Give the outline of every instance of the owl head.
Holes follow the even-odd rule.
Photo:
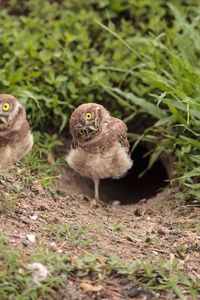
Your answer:
[[[81,104],[78,108],[77,107],[74,111],[71,116],[70,121],[70,129],[74,140],[85,141],[86,141],[93,138],[97,135],[99,134],[101,127],[102,123],[109,115],[108,111],[101,105],[100,104],[92,103]]]
[[[19,101],[14,97],[12,95],[6,94],[1,94],[0,97],[0,130],[4,130],[13,126],[13,124],[16,124],[16,120],[17,118],[20,122],[20,119],[24,118],[24,115],[26,115],[25,111],[23,107]]]

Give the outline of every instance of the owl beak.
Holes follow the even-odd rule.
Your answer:
[[[88,128],[92,131],[97,131],[97,129],[96,128],[92,126],[88,126]]]
[[[0,122],[6,124],[7,124],[7,122],[5,118],[4,117],[0,117]]]

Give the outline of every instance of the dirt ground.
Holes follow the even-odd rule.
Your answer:
[[[149,254],[161,260],[169,260],[172,254],[179,260],[182,272],[186,275],[190,272],[200,281],[200,237],[195,229],[199,222],[200,212],[200,207],[182,205],[177,197],[177,189],[166,189],[150,199],[143,198],[136,203],[124,205],[116,205],[108,204],[98,207],[91,207],[91,202],[93,198],[93,183],[88,179],[81,177],[66,165],[61,167],[62,178],[57,183],[57,189],[63,192],[55,196],[50,188],[43,188],[38,181],[33,182],[31,186],[23,188],[20,192],[12,207],[3,211],[0,215],[0,232],[4,233],[9,242],[26,254],[34,252],[40,247],[41,243],[48,246],[49,252],[67,253],[72,257],[78,257],[85,253],[102,253],[104,258],[115,252],[119,258],[131,261],[138,259],[146,260]],[[152,299],[156,297],[145,290],[140,292],[133,297],[123,288],[131,282],[123,277],[105,277],[101,283],[105,288],[100,291],[86,293],[80,289],[81,282],[77,279],[69,278],[64,291],[58,293],[53,299]],[[90,227],[84,234],[84,240],[92,236],[93,240],[83,248],[70,245],[67,240],[60,242],[53,233],[52,227],[60,224],[73,224],[73,230]],[[18,182],[18,177],[11,172],[6,175],[10,182],[0,182],[0,190],[7,194],[9,188]],[[160,292],[156,292],[157,299],[170,299]],[[0,203],[2,206],[5,200],[0,194]],[[34,235],[35,241],[28,240],[30,235]],[[107,197],[103,193],[103,198]]]

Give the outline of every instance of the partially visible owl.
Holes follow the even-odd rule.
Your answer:
[[[95,190],[95,199],[97,202],[101,202],[99,195],[99,185],[100,179],[107,178],[119,178],[125,175],[132,166],[133,163],[129,155],[129,143],[127,139],[127,128],[125,124],[122,120],[112,117],[106,109],[102,105],[94,103],[87,103],[79,106],[72,114],[70,120],[70,129],[73,139],[71,145],[71,149],[66,159],[69,166],[79,173],[94,180]]]
[[[0,97],[0,171],[5,171],[9,167],[15,162],[22,158],[23,156],[29,152],[32,147],[33,143],[33,137],[30,131],[28,122],[26,119],[26,114],[25,110],[20,102],[16,98],[11,95],[7,94],[2,94]]]

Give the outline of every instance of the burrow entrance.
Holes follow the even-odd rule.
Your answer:
[[[161,160],[157,161],[153,166],[143,177],[139,178],[139,175],[146,169],[148,165],[149,157],[144,158],[145,153],[149,150],[145,146],[139,145],[134,151],[131,156],[134,162],[132,169],[128,173],[125,177],[118,179],[104,179],[100,181],[100,197],[104,202],[108,202],[118,200],[124,205],[138,202],[139,200],[144,198],[148,199],[157,194],[158,191],[167,185],[166,181],[168,178],[167,172]],[[77,173],[68,166],[66,166],[60,183],[60,187],[65,189],[67,194],[76,195],[82,195],[87,197],[92,200],[94,196],[94,186],[92,180],[84,177]],[[66,149],[67,148],[63,149],[66,155]],[[66,146],[66,139],[65,144]],[[68,144],[69,146],[69,139]]]
[[[160,160],[157,161],[150,170],[145,173],[140,179],[139,175],[148,167],[149,157],[143,157],[147,151],[146,147],[139,145],[132,154],[131,156],[134,162],[133,166],[126,176],[118,180],[108,179],[101,180],[100,187],[100,193],[102,200],[106,201],[106,198],[110,200],[119,200],[123,204],[129,204],[138,202],[141,198],[150,198],[155,195],[156,195],[159,190],[167,185],[166,181],[168,178],[165,168]]]

